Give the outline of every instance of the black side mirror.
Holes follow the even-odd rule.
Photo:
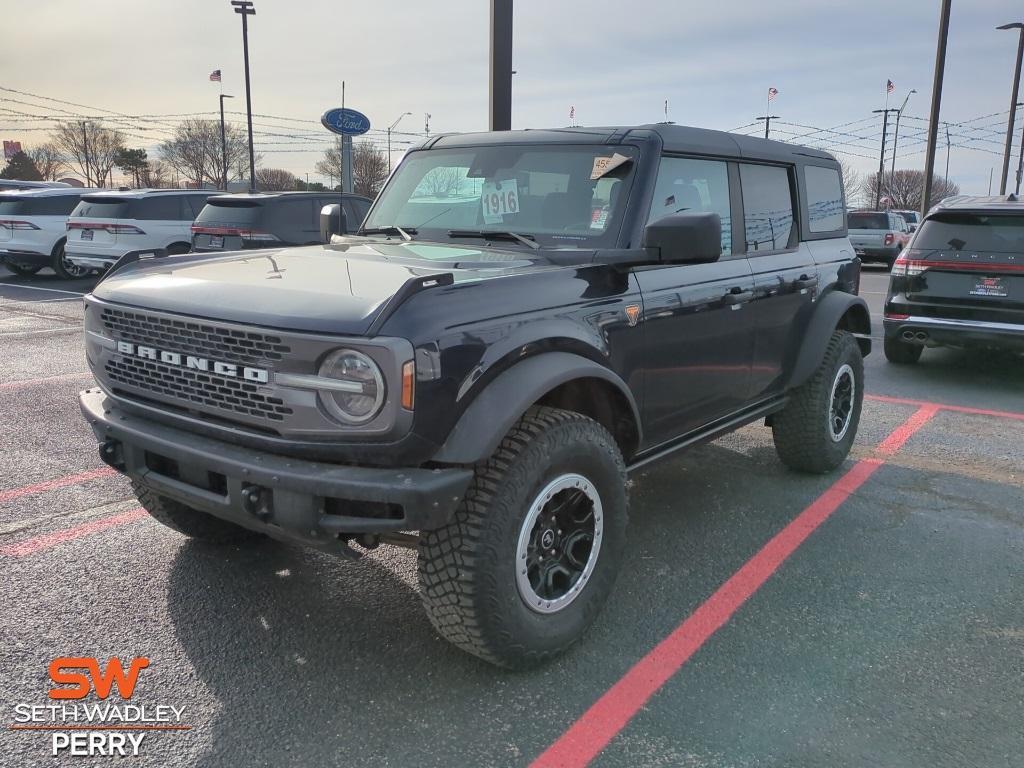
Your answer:
[[[683,212],[666,216],[648,224],[644,230],[643,247],[657,252],[658,259],[665,263],[690,263],[713,262],[719,259],[722,251],[721,234],[722,229],[720,216],[715,213],[691,213]]]
[[[348,230],[346,219],[342,205],[338,204],[330,204],[322,207],[320,215],[320,230],[321,240],[326,243],[330,243],[332,235],[337,235],[346,234]]]

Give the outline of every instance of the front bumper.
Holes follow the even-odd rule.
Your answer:
[[[912,315],[904,319],[885,318],[883,322],[886,337],[926,346],[995,347],[1018,350],[1024,350],[1024,324],[917,316]]]
[[[297,459],[262,452],[176,429],[127,413],[99,389],[89,389],[80,394],[80,407],[100,443],[100,457],[112,467],[160,494],[217,517],[283,539],[342,554],[351,554],[344,540],[354,535],[433,529],[448,523],[472,479],[471,469],[377,468],[342,465]]]

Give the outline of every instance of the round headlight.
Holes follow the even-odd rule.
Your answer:
[[[324,361],[319,370],[319,376],[337,381],[339,386],[319,391],[319,400],[331,414],[343,422],[351,424],[362,424],[374,418],[382,408],[385,398],[385,385],[379,366],[367,356],[354,350],[343,349],[332,353]]]

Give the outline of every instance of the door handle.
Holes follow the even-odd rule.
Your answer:
[[[735,305],[745,303],[753,299],[754,295],[754,291],[732,291],[724,295],[723,299],[723,303],[727,305]]]
[[[819,281],[817,276],[809,277],[806,275],[801,275],[799,279],[795,280],[793,283],[794,288],[799,289],[806,289],[816,287]]]

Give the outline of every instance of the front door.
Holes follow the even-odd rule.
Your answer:
[[[661,162],[648,221],[681,211],[718,212],[723,224],[722,259],[716,263],[655,266],[638,270],[636,274],[643,297],[646,347],[644,414],[646,436],[651,444],[666,442],[706,425],[741,408],[748,397],[754,333],[747,304],[753,297],[753,280],[747,259],[732,256],[732,220],[728,166],[725,162],[666,156]]]

